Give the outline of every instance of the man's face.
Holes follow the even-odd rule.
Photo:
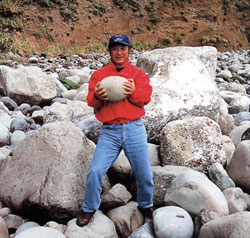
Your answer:
[[[129,57],[130,49],[127,45],[118,44],[120,45],[111,46],[110,51],[111,61],[112,61],[116,68],[124,68],[126,65]]]

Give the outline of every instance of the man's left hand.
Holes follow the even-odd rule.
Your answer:
[[[135,89],[135,84],[133,79],[128,79],[128,82],[124,82],[123,84],[123,88],[127,91],[123,94],[128,95],[132,95],[134,93]]]

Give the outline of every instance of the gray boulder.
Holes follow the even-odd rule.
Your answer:
[[[124,205],[128,203],[128,202],[132,197],[132,196],[128,191],[124,185],[117,183],[119,184],[114,185],[109,191],[102,195],[102,204],[105,208],[110,207],[116,207]]]
[[[10,144],[13,145],[17,144],[23,140],[26,136],[26,135],[23,131],[17,130],[13,132],[10,139]]]
[[[5,221],[9,230],[14,230],[18,229],[21,225],[25,223],[25,219],[22,217],[17,215],[11,214],[10,214],[5,217],[4,218]]]
[[[239,125],[239,123],[243,121],[250,121],[250,113],[248,112],[242,111],[244,112],[240,112],[234,116],[235,123],[238,127]]]
[[[43,226],[48,227],[55,229],[64,234],[66,230],[67,226],[63,224],[60,224],[54,221],[50,221],[48,222]]]
[[[231,187],[235,187],[234,181],[229,177],[227,173],[223,167],[220,163],[214,163],[209,169],[209,176],[210,180],[216,184],[222,191],[226,189]]]
[[[4,219],[0,216],[0,237],[3,238],[9,238],[9,234],[7,225]]]
[[[234,214],[224,217],[212,220],[202,226],[198,238],[240,238],[249,238],[250,230],[250,212],[241,212]]]
[[[242,189],[238,188],[227,188],[229,189],[225,189],[223,192],[224,195],[227,200],[228,205],[229,209],[229,213],[231,214],[247,210],[249,199],[249,195],[243,192]]]
[[[232,159],[227,168],[226,168],[228,175],[232,178],[236,185],[240,187],[248,193],[250,193],[250,182],[249,178],[250,172],[250,140],[246,140],[239,143],[236,149]]]
[[[86,175],[90,167],[90,164],[95,146],[93,142],[89,141],[80,130],[72,122],[57,122],[50,123],[38,130],[33,134],[27,137],[12,151],[12,155],[5,159],[1,165],[0,170],[0,199],[11,207],[18,211],[26,212],[29,216],[29,211],[33,212],[37,209],[39,217],[44,215],[47,219],[49,218],[57,220],[67,219],[80,209],[83,197]]]
[[[7,215],[11,214],[11,209],[7,207],[6,207],[1,208],[0,206],[0,216],[2,217],[9,216]]]
[[[139,227],[143,225],[143,216],[142,214],[137,207],[139,205],[135,202],[131,200],[128,204],[115,208],[112,209],[107,212],[107,216],[113,221],[118,231],[122,238],[126,238]]]
[[[230,133],[229,136],[232,140],[232,141],[236,147],[240,142],[241,142],[243,138],[242,138],[244,134],[245,133],[250,130],[249,127],[250,129],[250,121],[244,121],[240,123],[240,125],[234,128],[233,129]]]
[[[50,107],[46,107],[45,110],[44,121],[46,122],[55,121],[60,120],[58,121],[66,120],[70,121],[74,118],[77,118],[93,113],[93,109],[92,108],[88,106],[86,102],[76,101],[66,100],[66,102],[64,103],[58,102],[54,102]]]
[[[102,122],[98,121],[95,116],[94,114],[88,114],[81,117],[73,118],[72,121],[76,126],[78,126],[87,137],[94,142],[97,143],[98,140],[100,127],[102,126]]]
[[[26,132],[31,129],[35,129],[35,123],[33,119],[27,117],[21,118],[22,117],[13,119],[10,125],[10,132],[15,132],[13,131],[19,130],[25,132]]]
[[[12,120],[11,115],[10,117],[8,113],[0,113],[0,124],[4,125],[9,131],[11,123]]]
[[[221,132],[219,127],[217,123],[210,119],[206,117],[193,117],[185,119],[170,122],[163,128],[160,134],[160,150],[162,162],[163,165],[178,165],[190,167],[203,172],[206,172],[211,164],[218,162],[222,164],[226,164],[226,154],[223,145],[221,137]]]
[[[229,213],[227,202],[223,194],[219,188],[213,183],[202,173],[195,171],[191,170],[187,170],[178,176],[172,181],[171,186],[167,191],[166,195],[164,200],[166,205],[176,205],[181,207],[191,214],[194,215],[198,215],[204,208],[208,211],[212,211],[224,216],[228,215]]]
[[[0,147],[4,146],[9,144],[10,140],[10,135],[9,131],[4,125],[0,123]]]
[[[16,236],[22,232],[28,229],[35,227],[40,227],[40,226],[39,224],[35,222],[30,221],[28,222],[23,223],[20,227],[19,226],[15,233]]]
[[[0,102],[3,102],[4,104],[8,109],[13,111],[18,105],[17,104],[15,101],[8,97],[1,97],[0,100]]]
[[[172,180],[185,171],[190,170],[192,170],[190,168],[182,166],[164,165],[166,166],[160,167],[162,166],[153,166],[152,168],[154,184],[155,185],[154,192],[153,200],[155,205],[163,205],[164,203],[165,194],[171,185]]]
[[[148,222],[146,223],[142,226],[136,229],[129,237],[130,238],[155,238],[154,230],[152,222]]]
[[[80,227],[76,225],[76,219],[70,220],[67,224],[67,230],[66,228],[65,234],[66,238],[78,238],[82,237],[87,238],[118,238],[118,236],[115,229],[114,223],[106,216],[100,211],[98,210],[91,219],[87,226],[83,226],[85,227]]]

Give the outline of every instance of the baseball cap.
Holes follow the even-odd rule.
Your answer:
[[[127,35],[119,34],[115,34],[117,35],[113,35],[109,40],[109,44],[108,47],[110,48],[112,46],[116,44],[121,44],[129,46],[131,45],[130,42],[129,37]]]

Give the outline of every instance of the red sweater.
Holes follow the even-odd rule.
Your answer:
[[[116,69],[111,60],[110,63],[107,65],[94,72],[91,77],[89,83],[89,90],[87,98],[87,102],[89,106],[93,107],[95,112],[96,117],[99,121],[107,123],[122,123],[128,121],[134,120],[139,118],[145,114],[144,105],[150,102],[152,92],[152,88],[150,84],[149,85],[150,80],[148,76],[145,71],[133,65],[128,62],[126,66],[119,73]],[[128,96],[123,100],[119,102],[110,102],[97,99],[94,95],[94,90],[97,83],[108,76],[121,76],[128,79],[133,78],[135,85],[135,92],[131,95]]]

